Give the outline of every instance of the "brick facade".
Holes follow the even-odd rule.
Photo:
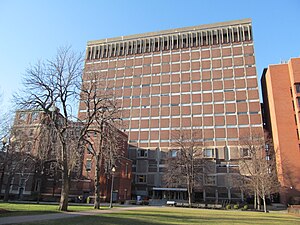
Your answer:
[[[263,71],[262,80],[261,79],[262,84],[264,103],[264,115],[266,127],[272,135],[276,154],[277,171],[281,185],[281,202],[286,203],[300,203],[300,166],[299,162],[300,158],[299,143],[300,145],[299,139],[300,119],[299,115],[300,105],[300,58],[292,58],[286,63],[271,65]]]
[[[122,110],[122,116],[124,123],[124,127],[129,138],[129,158],[133,160],[133,174],[134,182],[133,195],[139,195],[147,197],[153,197],[153,188],[164,187],[162,179],[165,159],[172,148],[172,135],[177,130],[194,130],[200,132],[205,146],[219,152],[219,158],[211,159],[216,168],[227,166],[226,173],[217,173],[215,184],[203,190],[202,195],[204,199],[210,199],[221,198],[218,193],[226,191],[222,196],[223,199],[242,198],[241,193],[233,194],[232,189],[226,180],[230,172],[229,167],[238,167],[239,150],[238,143],[240,137],[255,132],[262,133],[262,123],[256,72],[251,20],[244,20],[198,26],[106,39],[88,42],[87,46],[85,67],[84,82],[89,82],[91,74],[96,74],[105,86],[98,89],[109,92],[116,97]],[[224,158],[224,151],[229,151],[229,159]],[[146,155],[139,155],[140,150],[147,151]],[[78,112],[84,113],[83,103]]]

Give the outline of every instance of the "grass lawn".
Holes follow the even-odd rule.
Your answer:
[[[143,208],[132,211],[121,211],[113,213],[96,215],[94,216],[85,216],[66,219],[44,221],[33,223],[25,223],[22,225],[44,225],[48,224],[55,225],[98,225],[102,224],[109,225],[138,225],[171,224],[175,225],[182,224],[216,224],[220,225],[233,224],[270,224],[274,225],[279,224],[290,224],[295,225],[300,224],[300,217],[290,215],[282,213],[268,213],[268,214],[256,212],[225,210],[214,210],[192,209],[182,208],[160,207],[162,208],[154,207],[150,207],[148,208]]]
[[[58,208],[58,204],[50,204],[52,205],[44,204],[38,204],[10,203],[2,203],[1,201],[0,206],[0,217],[11,216],[32,215],[38,214],[55,213],[59,213]],[[71,211],[80,211],[91,210],[94,208],[91,206],[81,206],[69,205],[68,210]]]

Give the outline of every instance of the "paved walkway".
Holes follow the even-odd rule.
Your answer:
[[[133,210],[145,208],[142,206],[137,206],[135,207],[123,207],[104,210],[93,210],[89,211],[71,212],[53,213],[37,215],[20,216],[0,217],[0,225],[21,223],[38,221],[49,220],[61,219],[70,218],[81,216],[94,215],[112,213],[127,210]],[[149,206],[146,207],[149,208]]]

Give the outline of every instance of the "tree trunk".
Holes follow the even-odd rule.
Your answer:
[[[0,183],[0,194],[1,196],[3,183],[4,177],[4,172],[5,174],[4,168],[1,174]]]
[[[263,199],[264,212],[267,213],[266,199],[264,194],[262,199]]]
[[[103,133],[103,121],[102,119],[100,126],[100,134],[99,145],[97,153],[95,159],[95,180],[95,194],[94,209],[100,209],[100,185],[101,169],[102,157],[103,157],[102,153]]]
[[[260,210],[261,210],[261,201],[259,200],[261,200],[259,195],[257,195],[257,206],[258,204],[257,209]]]
[[[5,171],[6,165],[5,161],[3,167],[3,169],[1,174],[0,183],[0,193],[1,195],[3,183]]]
[[[191,182],[189,178],[188,178],[187,182],[188,196],[188,201],[189,207],[192,207],[192,191]]]
[[[67,211],[68,209],[68,200],[69,196],[70,182],[70,178],[67,171],[62,171],[63,174],[62,185],[61,195],[59,209],[61,211]]]
[[[7,164],[8,149],[7,147],[5,154],[4,163],[3,161],[2,167],[2,171],[0,181],[0,194],[1,196],[3,184],[5,173],[6,168]]]
[[[192,205],[192,200],[191,195],[192,195],[190,190],[188,188],[188,203],[190,208]]]
[[[9,194],[11,185],[11,183],[13,176],[14,175],[10,174],[9,175],[7,179],[7,182],[5,186],[5,190],[3,202],[8,202],[9,198]]]
[[[70,175],[68,165],[68,158],[66,154],[66,145],[64,142],[62,145],[62,154],[63,158],[62,167],[62,185],[60,202],[59,209],[61,211],[67,211],[68,207],[68,202],[70,186]]]
[[[101,162],[101,158],[100,154],[97,154],[96,156],[95,165],[96,169],[95,180],[94,179],[95,183],[95,194],[94,209],[100,209],[100,171],[101,165],[100,160]]]
[[[257,210],[257,193],[255,190],[254,195],[254,209]]]

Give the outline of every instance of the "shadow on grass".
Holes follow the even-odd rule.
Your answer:
[[[0,213],[0,218],[3,217],[20,216],[33,215],[50,214],[55,213],[59,213],[59,211],[37,211],[39,210],[27,211],[18,210],[16,211],[7,211]]]
[[[276,221],[279,224],[300,224],[300,218],[298,219],[294,217],[290,216],[282,216],[284,217],[269,215],[261,214],[255,215],[251,214],[248,216],[235,214],[231,213],[232,214],[227,214],[225,210],[223,214],[222,213],[207,215],[208,214],[201,215],[201,213],[192,215],[192,213],[189,215],[180,215],[179,211],[177,215],[171,212],[161,212],[153,213],[153,211],[150,213],[137,213],[137,217],[141,218],[144,225],[144,221],[152,221],[156,218],[160,218],[152,224],[170,224],[175,222],[178,224],[194,224],[205,223],[205,224],[209,223],[214,224],[214,223],[227,224],[235,223],[236,224],[242,223],[243,224],[277,224]],[[134,216],[134,213],[127,213],[119,213],[100,215],[101,218],[105,217],[108,218],[123,217],[123,220]],[[164,221],[163,223],[159,223],[159,221]],[[123,223],[116,223],[119,224],[125,224]]]
[[[253,222],[253,218],[228,218],[221,218],[205,217],[201,218],[195,217],[190,218],[177,216],[172,216],[172,220],[168,217],[160,217],[163,215],[154,215],[156,214],[149,215],[148,213],[146,218],[139,214],[134,219],[132,213],[128,218],[125,213],[122,217],[118,217],[118,215],[108,214],[98,216],[85,216],[66,219],[44,221],[32,223],[25,223],[22,225],[45,225],[49,224],[54,225],[103,225],[101,224],[110,225],[156,225],[179,224],[240,224],[299,224],[299,219],[297,223],[297,221],[290,221],[284,220],[273,222],[275,221],[261,220],[260,218],[260,222],[254,221]]]

